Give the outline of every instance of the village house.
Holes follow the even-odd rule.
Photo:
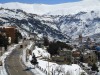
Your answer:
[[[65,48],[62,48],[64,49],[59,51],[59,56],[64,58],[62,59],[66,62],[67,62],[71,63],[72,59],[72,54],[71,50],[69,50]]]
[[[71,50],[69,50],[65,48],[63,48],[63,49],[58,51],[58,53],[59,55],[52,57],[52,60],[57,62],[59,65],[59,63],[66,64],[71,64],[72,60],[72,55]]]
[[[15,36],[16,30],[15,31],[16,28],[11,26],[3,27],[1,25],[0,29],[1,33],[5,33],[10,41],[9,40],[9,44],[11,40],[11,43],[14,43],[15,42],[16,34]]]
[[[81,54],[81,50],[80,50],[76,48],[75,47],[72,51],[73,63],[77,63],[76,64],[79,62]]]
[[[92,65],[97,62],[97,56],[93,50],[88,50],[83,53],[83,58],[84,62],[90,64],[88,65]]]

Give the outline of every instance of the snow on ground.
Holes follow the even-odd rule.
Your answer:
[[[8,75],[5,68],[5,62],[4,64],[5,59],[14,49],[18,47],[18,45],[14,45],[10,46],[10,47],[7,52],[6,52],[0,57],[0,61],[2,61],[2,66],[0,66],[0,75]]]
[[[50,60],[50,55],[47,51],[42,49],[43,48],[39,48],[36,46],[34,50],[33,51],[33,52],[37,58],[38,57],[41,56],[43,58],[49,58]]]
[[[35,47],[35,48],[32,52],[37,56],[35,57],[41,56],[40,58],[37,58],[38,62],[39,62],[38,66],[40,67],[48,73],[51,73],[49,74],[54,73],[52,74],[56,73],[54,74],[56,75],[60,74],[59,75],[65,74],[64,75],[69,73],[71,75],[80,75],[81,72],[84,72],[79,65],[75,64],[69,65],[64,64],[66,65],[59,65],[55,63],[46,61],[41,59],[41,58],[42,57],[46,57],[47,55],[47,58],[50,57],[50,54],[46,51],[41,48]],[[24,48],[23,53],[23,58],[22,56],[24,64],[28,67],[34,67],[28,60],[26,63],[26,58],[25,60],[26,54],[26,50],[28,49],[25,50]],[[34,75],[45,75],[47,74],[42,71],[41,72],[39,68],[34,68],[36,69],[31,69],[32,72],[36,74]],[[27,48],[29,48],[27,49],[31,48],[32,44],[32,42]]]
[[[30,45],[27,46],[27,48],[23,49],[23,52],[21,56],[22,60],[22,62],[26,65],[24,66],[33,68],[34,66],[30,63],[29,59],[27,62],[26,59],[27,61],[26,55],[26,51],[30,49],[31,49],[34,44],[33,42],[30,42]],[[32,72],[36,75],[46,75],[44,73],[37,68],[35,69],[31,69]]]
[[[39,64],[38,64],[43,70],[47,71],[47,73],[55,73],[55,75],[58,75],[59,72],[59,75],[66,74],[70,73],[68,74],[72,75],[80,75],[81,72],[85,72],[80,68],[80,66],[76,64],[68,65],[59,65],[55,63],[50,62],[42,60],[39,58],[38,59]],[[17,47],[19,46],[17,45],[13,45],[15,46],[10,47],[7,52],[4,53],[0,58],[1,61],[2,59],[3,65],[1,66],[0,67],[0,75],[7,75],[6,71],[4,66],[5,65],[4,62],[5,58]],[[33,67],[31,68],[35,67],[28,61],[26,61],[26,50],[32,48],[32,45],[34,45],[34,43],[30,42],[30,45],[26,46],[28,47],[24,49],[22,55],[21,55],[23,63],[28,67]],[[50,57],[50,54],[46,51],[41,48],[35,47],[35,50],[34,48],[33,53],[37,56],[46,57],[47,55],[47,58]],[[40,68],[34,68],[36,69],[31,69],[32,72],[36,75],[46,75],[46,73],[44,73],[44,72],[39,69]]]

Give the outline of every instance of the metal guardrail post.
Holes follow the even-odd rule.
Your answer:
[[[2,69],[3,65],[2,67],[3,64],[1,60],[0,61],[0,75],[1,75]]]
[[[2,56],[4,52],[4,47],[0,47],[0,56]]]
[[[0,59],[0,66],[2,66],[2,61]]]
[[[0,47],[0,56],[2,56],[2,47]]]

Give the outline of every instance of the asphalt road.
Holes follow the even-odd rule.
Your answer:
[[[5,67],[8,73],[8,75],[34,75],[29,71],[25,70],[26,68],[22,63],[20,57],[20,55],[22,51],[22,49],[17,49],[13,50],[13,52],[6,58],[5,63]]]

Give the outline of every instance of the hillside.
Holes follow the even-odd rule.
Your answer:
[[[99,35],[100,33],[100,0],[82,0],[82,1],[67,3],[51,5],[43,4],[29,4],[14,2],[2,4],[0,4],[0,7],[3,7],[0,10],[0,24],[3,25],[16,25],[21,28],[28,31],[28,32],[32,31],[31,32],[37,31],[36,32],[43,35],[49,35],[50,38],[60,39],[63,40],[67,38],[67,39],[74,38],[78,37],[79,34],[82,34],[84,37],[89,36],[94,37],[94,35]],[[97,38],[96,36],[95,38]]]
[[[18,9],[16,10],[8,9],[0,8],[0,26],[16,26],[16,27],[25,31],[28,33],[32,33],[31,34],[35,32],[35,33],[43,35],[48,35],[49,38],[58,39],[62,39],[63,40],[64,39],[68,39],[69,37],[64,35],[59,31],[43,23],[38,19],[40,17],[35,14],[31,14],[27,13],[22,10]]]

